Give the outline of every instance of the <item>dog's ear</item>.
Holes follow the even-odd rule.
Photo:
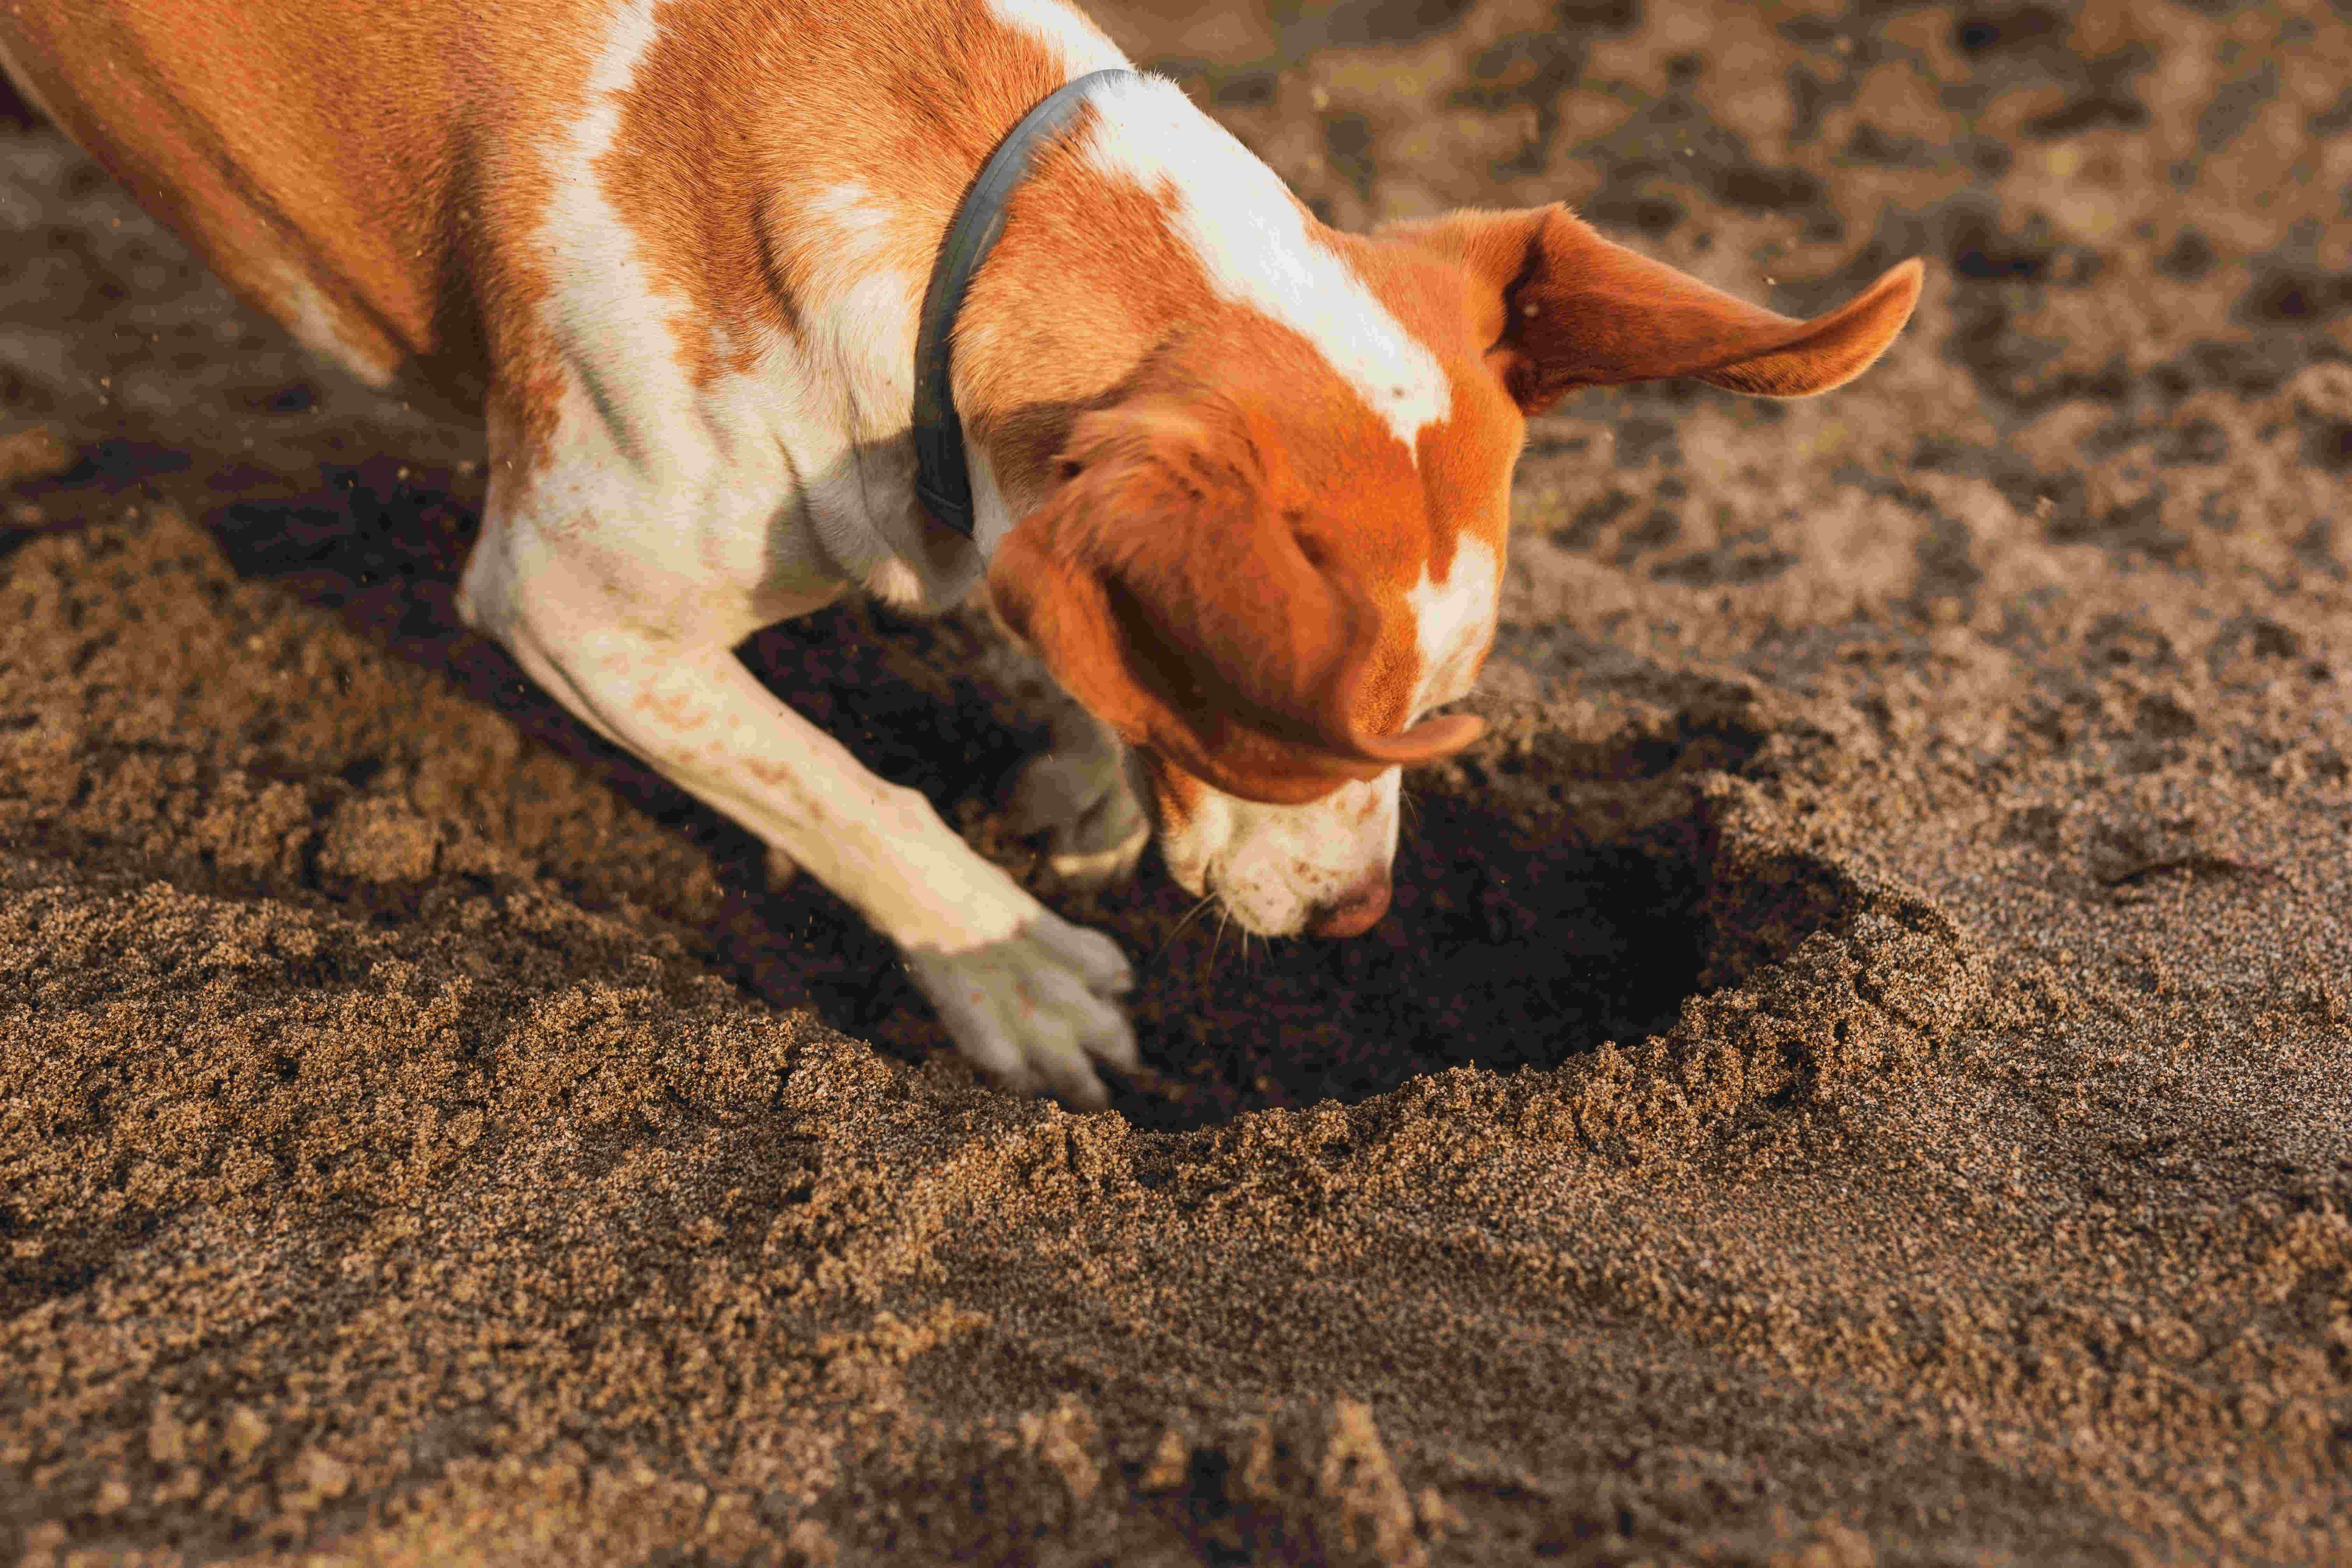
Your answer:
[[[1465,212],[1398,232],[1457,251],[1478,279],[1498,289],[1504,315],[1488,360],[1524,413],[1539,412],[1576,387],[1685,376],[1748,395],[1794,398],[1826,392],[1857,376],[1877,358],[1908,320],[1919,293],[1924,268],[1916,258],[1895,266],[1843,307],[1810,321],[1797,321],[1742,301],[1664,263],[1650,259],[1602,237],[1560,205],[1519,212]]]
[[[1342,569],[1314,558],[1282,506],[1278,448],[1236,410],[1156,399],[1083,416],[1058,459],[1060,477],[1054,493],[1005,536],[990,568],[992,600],[1009,628],[1037,649],[1065,687],[1119,733],[1230,794],[1279,803],[1309,800],[1349,780],[1438,758],[1465,746],[1483,727],[1473,718],[1434,719],[1396,734],[1378,733],[1405,715],[1364,711],[1380,704],[1367,684],[1381,629],[1376,605]]]

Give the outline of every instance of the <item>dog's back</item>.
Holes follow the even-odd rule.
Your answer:
[[[39,106],[143,202],[188,237],[231,287],[286,324],[305,344],[379,385],[412,358],[466,374],[479,338],[444,266],[444,234],[471,195],[457,188],[473,120],[460,105],[493,84],[479,79],[483,30],[512,27],[535,12],[565,13],[571,0],[476,9],[458,0],[415,0],[394,8],[352,0],[26,0],[0,12],[0,58]]]
[[[0,61],[38,107],[204,254],[223,279],[311,347],[378,386],[406,366],[410,380],[475,403],[489,365],[528,363],[533,345],[493,340],[527,329],[562,258],[542,255],[571,189],[627,194],[629,237],[647,270],[721,323],[733,305],[722,279],[763,279],[763,244],[802,207],[851,184],[931,234],[1002,127],[1066,77],[1076,56],[1118,57],[1075,11],[899,0],[842,8],[793,0],[24,0],[0,10]]]

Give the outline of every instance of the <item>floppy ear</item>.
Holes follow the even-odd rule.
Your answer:
[[[1052,496],[1005,536],[990,568],[991,596],[1009,628],[1036,647],[1065,687],[1130,742],[1146,744],[1226,793],[1280,803],[1310,800],[1346,781],[1449,754],[1474,740],[1482,724],[1463,716],[1429,721],[1395,736],[1368,733],[1356,710],[1381,633],[1376,605],[1335,563],[1318,562],[1283,515],[1268,456],[1273,443],[1255,441],[1238,412],[1160,400],[1084,416],[1058,461],[1064,477]]]
[[[1907,321],[1919,293],[1924,269],[1916,258],[1896,265],[1844,306],[1804,322],[1746,303],[1675,268],[1608,241],[1559,205],[1532,211],[1461,214],[1419,227],[1420,236],[1460,249],[1475,272],[1501,290],[1504,313],[1501,333],[1487,356],[1524,413],[1539,413],[1572,388],[1686,376],[1741,393],[1779,397],[1809,396],[1841,385],[1868,368]]]

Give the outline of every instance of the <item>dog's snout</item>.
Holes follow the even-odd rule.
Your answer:
[[[1329,938],[1350,938],[1365,933],[1383,917],[1391,903],[1391,883],[1385,870],[1374,876],[1318,911],[1307,928],[1315,936]]]

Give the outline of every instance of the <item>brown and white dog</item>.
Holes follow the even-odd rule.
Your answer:
[[[955,324],[953,387],[979,517],[975,540],[938,525],[916,503],[909,423],[919,308],[943,236],[975,171],[1030,109],[1079,75],[1127,63],[1100,31],[1060,0],[14,0],[0,8],[0,57],[26,92],[250,300],[366,382],[483,413],[492,457],[486,517],[462,583],[462,610],[583,721],[759,835],[891,937],[969,1058],[1004,1082],[1101,1105],[1096,1062],[1132,1066],[1126,961],[1108,939],[1061,921],[949,830],[918,794],[884,784],[758,683],[730,651],[755,629],[861,589],[906,606],[951,606],[984,579],[1000,616],[1102,725],[1033,765],[1028,796],[1066,861],[1109,872],[1132,864],[1144,835],[1125,779],[1140,780],[1172,876],[1259,933],[1356,934],[1386,908],[1401,768],[1458,750],[1477,723],[1423,714],[1467,691],[1490,644],[1523,421],[1574,387],[1681,375],[1771,397],[1818,394],[1861,373],[1908,319],[1921,271],[1906,262],[1832,314],[1802,323],[1751,307],[1601,238],[1562,208],[1460,214],[1360,238],[1319,226],[1268,169],[1162,79],[1102,81],[1020,184]]]

